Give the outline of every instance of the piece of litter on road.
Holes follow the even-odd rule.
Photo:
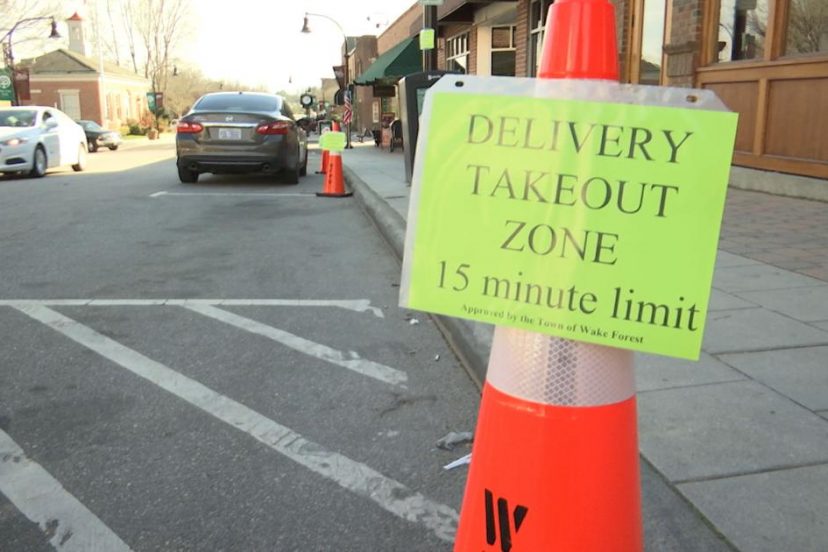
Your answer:
[[[447,464],[442,468],[445,470],[450,470],[458,467],[464,465],[470,464],[471,460],[471,454],[467,454],[467,455]]]
[[[436,442],[437,447],[444,450],[453,450],[456,445],[466,443],[471,443],[473,440],[473,434],[470,432],[451,432]]]
[[[435,362],[440,360],[440,356],[438,353],[436,356],[435,354],[434,360]]]
[[[420,323],[418,319],[414,318],[413,318],[409,320],[409,324],[412,325],[416,325]]]

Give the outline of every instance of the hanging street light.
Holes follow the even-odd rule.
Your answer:
[[[12,105],[19,105],[16,84],[16,77],[15,62],[13,52],[13,36],[15,31],[23,25],[37,21],[51,20],[51,31],[48,38],[53,39],[59,39],[61,36],[57,29],[57,24],[54,17],[46,16],[38,17],[25,18],[18,21],[0,38],[0,42],[3,46],[4,62],[10,73],[11,81],[12,101]]]

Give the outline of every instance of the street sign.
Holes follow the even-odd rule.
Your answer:
[[[436,34],[434,29],[429,28],[425,28],[420,31],[419,36],[419,44],[420,50],[429,50],[435,48],[435,38]]]
[[[567,81],[467,76],[441,79],[426,95],[414,174],[411,214],[406,242],[401,304],[410,308],[520,328],[576,340],[685,358],[697,359],[700,349],[735,136],[736,119],[710,91],[635,86],[596,81]]]
[[[155,113],[157,108],[156,105],[156,100],[155,93],[151,92],[147,92],[146,95],[148,106],[149,111],[153,113]]]
[[[346,146],[346,138],[345,133],[338,131],[327,131],[322,133],[319,142],[320,149],[331,151],[343,151]]]
[[[444,0],[419,0],[419,3],[424,6],[442,6],[444,2]]]
[[[0,69],[0,101],[13,102],[13,95],[12,82],[9,70],[5,68]]]

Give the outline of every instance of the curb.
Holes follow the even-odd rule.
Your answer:
[[[451,347],[460,360],[461,364],[481,391],[488,363],[488,352],[491,347],[494,330],[493,326],[440,315],[430,314]],[[403,257],[406,223],[402,216],[393,209],[355,173],[345,165],[343,171],[346,182],[353,192],[355,197],[368,216],[374,223],[401,263]]]
[[[120,148],[125,149],[134,149],[153,146],[166,145],[172,145],[176,142],[174,133],[171,137],[165,137],[154,140],[150,140],[145,136],[138,139],[123,140],[121,144]]]

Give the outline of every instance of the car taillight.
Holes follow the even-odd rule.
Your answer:
[[[184,134],[193,134],[202,132],[204,128],[202,124],[195,122],[180,121],[176,128],[177,133]]]
[[[287,121],[276,121],[271,123],[261,123],[256,129],[256,133],[263,135],[286,135],[291,127],[291,123]]]

